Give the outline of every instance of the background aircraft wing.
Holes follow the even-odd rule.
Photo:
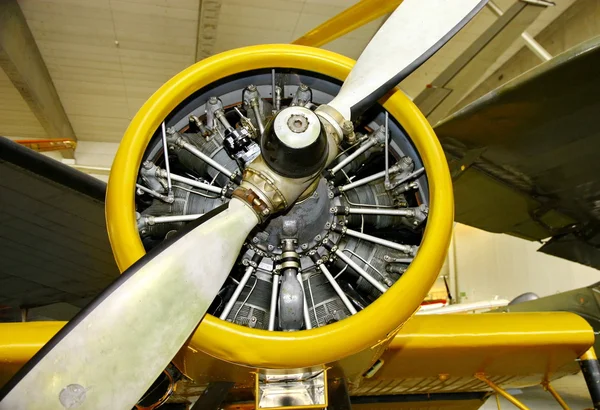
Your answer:
[[[99,180],[43,155],[23,147],[5,138],[0,137],[0,271],[0,321],[19,320],[19,308],[30,308],[53,304],[52,317],[69,318],[118,275],[118,270],[113,258],[108,240],[104,217],[104,198],[107,184]]]
[[[600,77],[597,72],[600,65],[600,37],[596,37],[525,73],[460,110],[439,123],[435,128],[446,153],[454,182],[456,221],[492,232],[505,233],[531,240],[551,239],[539,251],[594,267],[600,268],[600,133],[597,123],[600,110]]]

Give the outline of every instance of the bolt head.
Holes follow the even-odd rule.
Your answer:
[[[78,384],[70,384],[62,389],[59,395],[59,400],[63,407],[67,409],[76,408],[81,406],[85,402],[87,389],[82,386]]]
[[[352,121],[347,120],[343,122],[341,126],[342,130],[345,135],[350,134],[354,129]]]
[[[308,119],[305,115],[299,114],[294,114],[289,117],[287,123],[288,127],[292,132],[296,133],[300,133],[305,132],[308,128],[309,123]]]

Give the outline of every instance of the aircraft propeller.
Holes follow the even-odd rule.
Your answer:
[[[280,208],[270,206],[261,214],[254,205],[261,199],[234,196],[228,204],[189,224],[185,234],[154,249],[127,270],[69,323],[25,365],[0,393],[0,409],[131,409],[172,359],[201,321],[234,265],[239,251],[251,230]],[[367,46],[337,95],[326,107],[322,106],[316,111],[338,131],[342,121],[353,119],[383,96],[439,49],[483,7],[486,1],[478,0],[405,0],[392,14]],[[301,193],[302,189],[287,194],[287,203],[291,206]],[[281,184],[292,183],[290,179],[271,170]],[[307,185],[320,175],[321,168],[302,184]],[[287,147],[291,149],[304,149],[315,140],[309,140],[306,145]]]

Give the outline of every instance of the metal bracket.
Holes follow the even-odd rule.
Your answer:
[[[256,375],[256,389],[255,393],[256,401],[256,409],[269,409],[273,410],[290,408],[297,409],[320,409],[328,407],[327,386],[327,369],[320,369],[314,371],[293,373],[291,374],[276,374],[260,373]]]
[[[192,410],[216,410],[220,409],[222,403],[233,386],[234,382],[211,382],[207,387],[191,409]]]
[[[518,408],[522,410],[529,410],[529,408],[527,407],[517,399],[502,388],[494,383],[486,377],[484,373],[475,373],[474,377],[484,382],[493,390],[498,394],[502,396]]]
[[[453,182],[459,179],[462,175],[474,162],[478,160],[481,156],[487,149],[487,147],[482,147],[484,148],[473,149],[465,152],[462,158],[452,161],[449,167],[450,169],[451,177]]]

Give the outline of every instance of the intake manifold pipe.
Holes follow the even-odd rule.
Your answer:
[[[305,300],[303,288],[298,278],[300,263],[299,255],[295,250],[295,240],[291,239],[283,239],[283,250],[280,268],[281,269],[282,279],[279,296],[279,304],[278,308],[279,316],[279,326],[282,331],[294,331],[303,329],[304,319],[304,308]]]

